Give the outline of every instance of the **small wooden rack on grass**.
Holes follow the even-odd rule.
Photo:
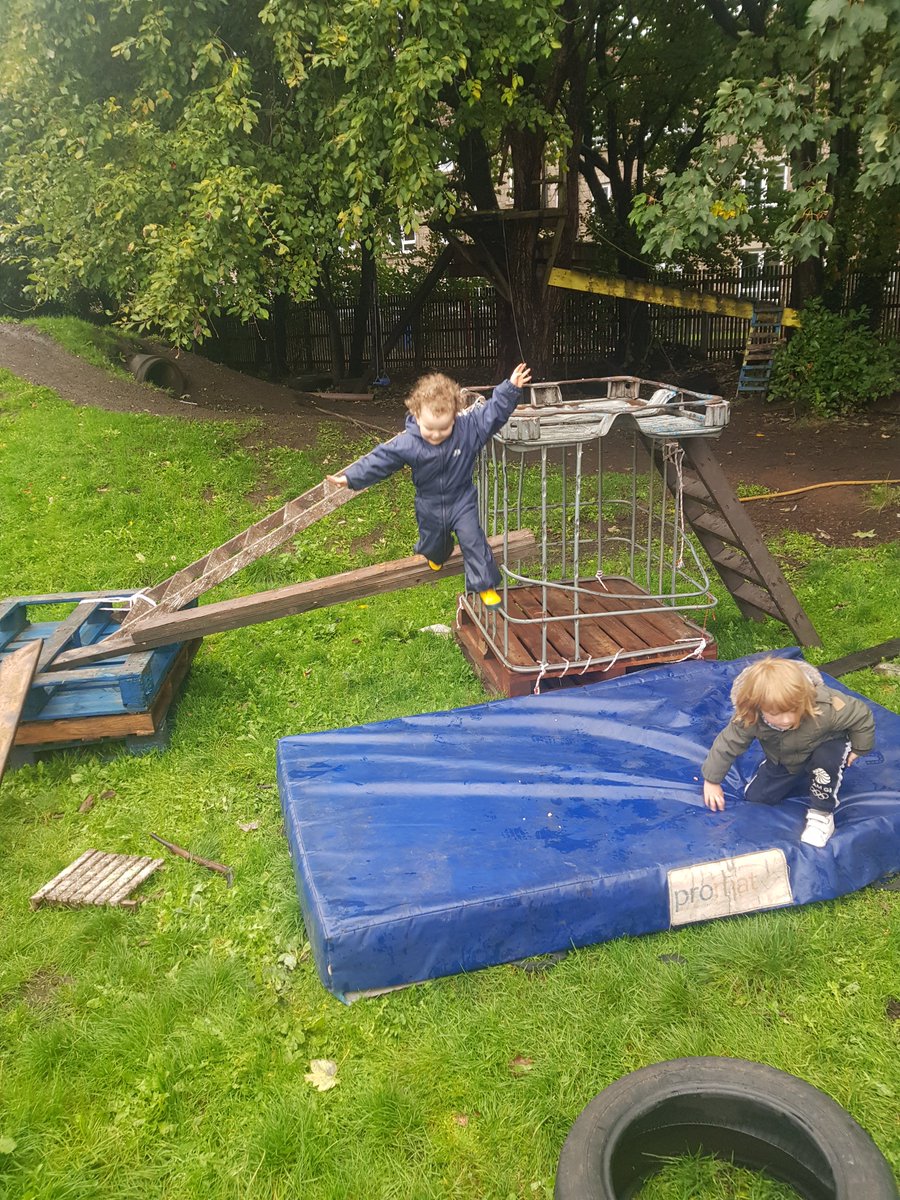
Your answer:
[[[134,910],[140,901],[130,898],[133,891],[163,865],[162,859],[111,853],[89,849],[29,898],[32,910],[47,905],[70,907],[85,906],[113,906]]]

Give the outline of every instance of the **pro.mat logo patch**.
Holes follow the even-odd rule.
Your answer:
[[[785,855],[780,848],[669,870],[668,881],[670,925],[674,926],[791,904],[793,899]]]

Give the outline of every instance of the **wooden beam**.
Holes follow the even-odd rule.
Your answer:
[[[549,285],[591,293],[632,299],[662,306],[691,309],[716,314],[751,319],[755,308],[752,302],[690,289],[679,289],[668,286],[585,272],[554,268],[549,273]],[[797,326],[801,325],[801,314],[795,309],[783,308],[782,325]]]
[[[56,657],[66,649],[84,625],[102,605],[102,599],[81,600],[71,614],[57,625],[53,632],[45,642],[39,658],[37,670],[41,673],[50,666]]]
[[[43,643],[41,639],[36,640],[10,654],[0,662],[0,780],[3,775],[10,751],[13,745],[27,696],[41,652]]]
[[[550,278],[562,241],[562,236],[566,223],[566,217],[564,213],[557,219],[544,267],[544,279],[543,286],[545,290],[550,287]]]
[[[179,612],[162,612],[116,636],[115,643],[106,652],[102,641],[77,654],[79,664],[98,660],[109,655],[175,643],[349,601],[422,583],[433,583],[442,578],[462,574],[465,567],[458,546],[438,574],[431,570],[421,555],[417,555],[340,574]],[[534,536],[529,530],[512,531],[505,540],[502,536],[487,539],[493,550],[501,549],[505,544],[510,557],[525,558],[537,551]],[[57,663],[63,664],[66,656],[61,656]]]
[[[444,232],[450,243],[471,266],[482,275],[491,280],[501,295],[508,303],[512,303],[511,287],[508,279],[501,270],[486,247],[482,245],[470,245],[461,239],[448,228]]]
[[[892,659],[900,656],[900,638],[896,638],[870,648],[862,650],[821,665],[820,670],[835,678],[848,673],[872,667],[883,661]]]
[[[381,351],[381,363],[386,363],[387,358],[396,346],[406,328],[416,317],[423,307],[426,300],[454,258],[454,247],[448,244],[444,247],[428,273],[404,307],[394,328],[384,342]]]
[[[543,222],[552,222],[561,216],[565,217],[564,211],[558,207],[549,207],[531,210],[507,208],[461,211],[455,214],[450,224],[455,224],[462,228],[467,224],[473,222],[521,220],[539,220]]]

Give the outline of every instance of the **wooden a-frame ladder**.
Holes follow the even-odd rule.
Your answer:
[[[741,612],[751,619],[760,620],[771,617],[787,626],[802,645],[821,645],[821,639],[728,480],[708,440],[704,438],[683,438],[678,443],[684,452],[681,475],[683,513]],[[678,476],[673,464],[664,458],[661,441],[644,438],[644,443],[671,493],[677,496]]]

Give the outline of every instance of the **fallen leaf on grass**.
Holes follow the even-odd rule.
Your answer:
[[[817,529],[816,532],[818,536],[827,540],[832,540],[832,535],[820,529]]]
[[[117,794],[116,790],[110,788],[104,790],[100,795],[99,800],[108,800],[114,798]]]
[[[93,806],[95,802],[95,798],[93,794],[89,794],[84,799],[78,809],[78,812],[83,814],[88,812]]]
[[[852,536],[859,539],[863,539],[874,538],[876,535],[874,530],[867,531],[855,531]]]
[[[533,1059],[519,1055],[509,1061],[509,1069],[512,1074],[517,1075],[523,1075],[529,1072],[533,1066]]]
[[[332,1060],[314,1059],[310,1061],[310,1071],[304,1075],[304,1080],[321,1092],[329,1090],[339,1083],[337,1076],[337,1063]]]
[[[259,826],[259,821],[251,821],[246,823],[238,822],[238,826],[244,833],[248,832],[258,830]]]
[[[469,1123],[469,1118],[466,1114],[460,1113],[454,1113],[452,1120],[458,1125],[462,1127],[467,1127]]]
[[[8,1136],[0,1137],[0,1154],[11,1154],[17,1148],[17,1141],[13,1138]]]

